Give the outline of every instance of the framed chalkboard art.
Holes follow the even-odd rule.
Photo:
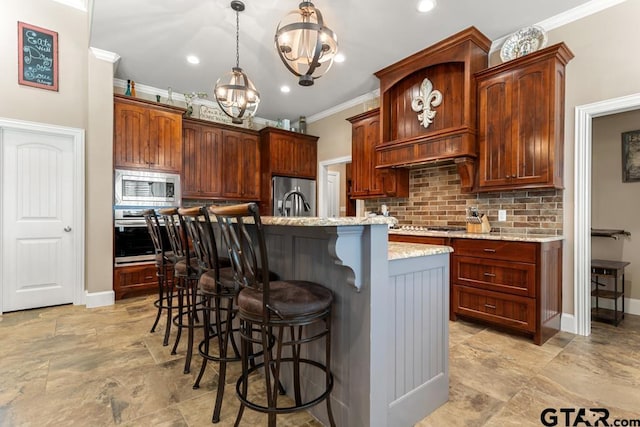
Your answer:
[[[640,182],[640,130],[631,131],[622,133],[622,160],[623,182]]]
[[[21,22],[18,22],[18,53],[19,75],[19,84],[50,90],[58,91],[58,33],[42,28]]]

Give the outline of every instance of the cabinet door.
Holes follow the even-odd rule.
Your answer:
[[[178,114],[170,112],[149,109],[149,143],[148,158],[149,164],[151,169],[180,173],[182,165],[182,117]]]
[[[353,124],[352,131],[352,189],[351,194],[352,198],[356,198],[368,195],[370,176],[370,172],[368,168],[368,158],[366,153],[365,126],[361,123]]]
[[[183,131],[183,172],[182,189],[184,197],[199,197],[206,198],[220,196],[222,192],[222,172],[221,168],[222,160],[222,130],[211,127],[184,122]]]
[[[377,115],[364,121],[363,124],[365,127],[365,154],[366,167],[369,169],[369,195],[378,195],[382,196],[385,194],[384,187],[384,182],[386,171],[376,169],[375,154],[375,150],[380,142],[380,120],[378,115]]]
[[[479,128],[479,150],[480,154],[479,169],[479,187],[483,188],[508,185],[511,181],[512,159],[511,148],[513,135],[512,128],[512,114],[519,114],[512,111],[512,87],[510,74],[502,74],[490,79],[479,82],[478,88]]]
[[[294,170],[296,161],[294,154],[296,143],[295,139],[290,136],[276,133],[271,133],[269,137],[269,145],[271,170],[273,175],[291,175],[296,171]]]
[[[114,166],[128,168],[149,168],[147,149],[148,151],[148,139],[149,131],[148,110],[143,107],[114,102]]]
[[[258,137],[239,132],[223,131],[222,193],[224,197],[245,200],[259,200],[259,186],[259,150]]]
[[[312,179],[316,179],[317,173],[317,141],[312,141],[300,139],[298,140],[294,150],[295,162],[295,171],[297,176],[304,177]]]
[[[512,101],[513,115],[512,122],[513,126],[511,158],[512,162],[511,175],[514,185],[519,186],[552,182],[550,156],[553,152],[553,135],[550,130],[552,96],[553,93],[548,71],[549,61],[537,63],[513,71],[513,86]]]

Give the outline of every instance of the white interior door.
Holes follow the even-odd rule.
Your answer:
[[[73,136],[42,133],[19,129],[4,129],[2,136],[2,250],[2,311],[11,311],[74,302],[75,279],[74,274],[75,263],[74,238],[76,231],[71,228],[74,223],[74,141]]]
[[[327,189],[327,217],[340,217],[340,173],[335,171],[329,171],[327,175],[328,188]]]

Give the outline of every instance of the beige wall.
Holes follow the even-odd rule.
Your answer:
[[[640,92],[640,80],[637,75],[640,68],[640,56],[634,54],[634,43],[640,39],[640,28],[637,24],[637,18],[640,14],[640,1],[629,0],[596,14],[556,29],[549,32],[549,45],[563,40],[576,56],[568,65],[566,77],[565,132],[565,165],[564,224],[565,240],[563,258],[563,304],[565,313],[573,313],[574,283],[573,261],[574,253],[574,183],[575,107],[595,102]]]
[[[0,75],[0,117],[10,118],[85,129],[87,117],[87,89],[88,21],[86,13],[50,0],[30,0],[12,1],[6,0],[0,2]],[[18,84],[17,44],[17,21],[24,22],[58,32],[59,54],[59,88],[58,92],[25,86]]]
[[[640,222],[638,221],[640,208],[640,182],[622,183],[621,132],[640,129],[640,110],[593,119],[592,150],[592,224],[594,228],[621,229],[631,232],[631,238],[618,240],[602,237],[592,237],[592,258],[632,262],[625,270],[625,280],[627,288],[626,298],[640,299],[640,285],[633,285],[634,279],[640,278]]]
[[[89,21],[87,13],[49,0],[33,0],[11,1],[0,1],[0,117],[73,127],[85,130],[86,171],[86,234],[85,257],[86,268],[85,279],[87,290],[91,292],[108,291],[112,289],[112,213],[112,172],[112,108],[111,87],[113,79],[112,64],[89,57]],[[24,22],[58,32],[59,88],[57,92],[18,85],[17,42],[17,21]]]
[[[351,155],[351,123],[346,120],[348,118],[364,112],[364,104],[352,107],[320,120],[308,124],[308,133],[320,137],[318,144],[318,162],[324,161]]]

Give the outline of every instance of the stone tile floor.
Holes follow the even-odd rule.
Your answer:
[[[91,309],[74,306],[62,306],[10,313],[0,316],[0,426],[209,426],[217,379],[216,364],[209,364],[199,390],[193,390],[192,385],[199,368],[200,358],[195,355],[190,375],[183,374],[185,347],[183,341],[177,355],[170,356],[170,347],[162,347],[163,322],[155,333],[148,332],[155,314],[151,296],[118,301],[114,306]],[[560,332],[543,346],[537,346],[527,339],[462,321],[450,323],[450,400],[416,426],[541,426],[540,415],[544,408],[607,408],[611,419],[640,419],[640,316],[628,315],[618,328],[594,322],[590,338]],[[234,383],[238,373],[239,364],[232,364],[228,374],[220,426],[233,426],[237,408]],[[320,426],[308,413],[278,416],[278,426]],[[247,409],[241,425],[265,425],[265,417]],[[594,422],[593,414],[587,410],[585,417]],[[559,425],[565,425],[565,418],[559,417]]]

